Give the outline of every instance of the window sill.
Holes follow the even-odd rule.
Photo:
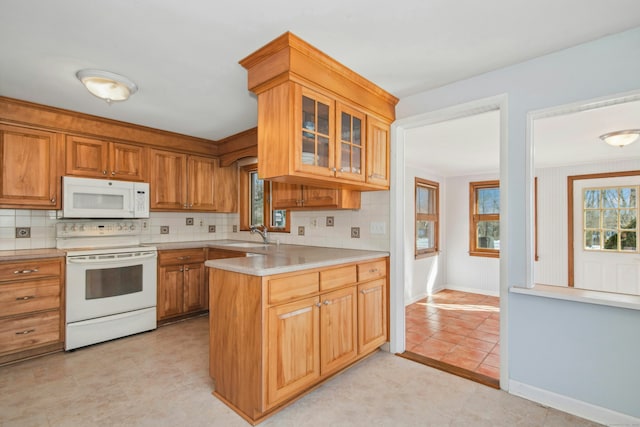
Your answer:
[[[468,252],[470,256],[486,257],[493,258],[497,258],[501,257],[499,252],[479,251],[470,251]]]
[[[513,293],[578,302],[637,310],[640,310],[640,296],[589,290],[572,288],[571,287],[537,284],[532,288],[512,287],[508,290]]]

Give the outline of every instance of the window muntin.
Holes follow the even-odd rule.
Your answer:
[[[438,252],[439,224],[439,184],[436,182],[415,178],[415,216],[416,220],[415,243],[415,257],[429,256]]]
[[[587,188],[583,190],[583,249],[590,251],[627,252],[637,253],[637,225],[638,207],[637,202],[638,186],[624,186],[620,187],[607,187]]]
[[[470,255],[475,256],[499,257],[500,241],[500,194],[499,181],[495,180],[493,181],[471,182],[470,187]]]

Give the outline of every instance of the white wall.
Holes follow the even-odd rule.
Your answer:
[[[535,262],[534,277],[536,283],[551,285],[567,286],[568,280],[568,245],[567,212],[568,208],[567,181],[567,176],[620,171],[640,170],[640,159],[608,162],[536,169],[535,174],[538,180],[538,250],[539,260]]]
[[[501,187],[502,191],[501,266],[501,387],[508,387],[512,381],[549,393],[584,402],[601,409],[640,417],[639,371],[637,367],[637,333],[633,346],[629,348],[629,321],[638,324],[640,311],[565,301],[509,293],[509,287],[528,285],[533,275],[532,240],[527,232],[531,227],[533,172],[530,168],[531,158],[527,143],[529,112],[640,90],[640,27],[519,64],[402,99],[395,112],[400,120],[503,94],[508,96],[506,115],[507,143],[501,147]],[[606,327],[595,328],[579,335],[574,332],[595,324],[594,320],[606,321]],[[586,350],[577,355],[572,344]],[[391,167],[402,167],[396,163]]]
[[[405,171],[405,205],[404,209],[405,215],[405,234],[403,242],[406,256],[404,260],[405,277],[404,286],[404,306],[408,305],[419,300],[444,288],[446,281],[446,274],[445,262],[447,251],[447,240],[445,230],[447,221],[446,202],[447,189],[443,178],[412,166],[406,166]],[[415,181],[416,177],[440,183],[439,185],[440,222],[439,227],[439,253],[432,256],[415,259]]]
[[[469,182],[493,180],[499,179],[498,174],[488,174],[459,177],[447,177],[446,182],[447,193],[446,208],[447,223],[445,232],[447,249],[446,266],[446,288],[463,291],[498,296],[500,284],[500,269],[499,258],[469,256]]]
[[[308,211],[291,213],[292,233],[272,233],[271,238],[280,240],[280,243],[389,251],[389,201],[388,190],[378,192],[363,192],[361,209],[353,211]],[[229,214],[186,212],[152,212],[149,219],[149,228],[142,232],[141,241],[154,243],[227,239],[250,240],[260,240],[259,236],[244,232],[233,232],[233,225],[239,225],[239,214]],[[0,250],[11,250],[45,248],[52,248],[56,247],[55,228],[57,210],[34,210],[0,209]],[[31,237],[15,239],[15,227],[31,227]],[[383,234],[371,234],[371,222],[381,222],[385,224]],[[350,238],[351,227],[360,227],[360,238]],[[326,216],[334,216],[334,227],[326,227]],[[160,234],[160,226],[169,226],[170,234]],[[305,226],[305,235],[299,237],[297,233],[298,226]],[[187,226],[185,220],[189,217],[194,218],[194,226]],[[216,225],[216,233],[208,233],[209,225]]]

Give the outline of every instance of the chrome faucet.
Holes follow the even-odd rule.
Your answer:
[[[257,233],[263,238],[263,242],[264,244],[268,244],[269,243],[268,236],[268,230],[267,226],[263,225],[252,225],[251,224],[250,229],[251,234],[256,233]]]

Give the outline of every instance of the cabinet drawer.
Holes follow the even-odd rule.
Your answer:
[[[30,280],[44,277],[61,276],[62,268],[62,264],[61,260],[43,259],[36,259],[32,260],[15,262],[0,263],[0,282],[3,281]]]
[[[313,272],[273,279],[269,280],[269,303],[273,304],[292,300],[317,293],[319,289],[319,272]]]
[[[320,272],[320,290],[324,291],[340,287],[346,285],[354,283],[357,281],[356,265],[351,265],[347,266],[323,271]]]
[[[209,260],[218,259],[231,258],[242,257],[246,257],[246,252],[235,251],[220,249],[215,249],[209,248],[207,258]]]
[[[204,262],[205,256],[204,248],[197,249],[174,250],[166,251],[158,251],[158,260],[160,265],[168,265],[192,263],[200,262]]]
[[[358,281],[364,281],[382,277],[386,276],[386,260],[380,260],[368,263],[363,263],[358,265]]]
[[[56,309],[60,307],[60,284],[59,279],[49,279],[33,282],[15,283],[0,285],[0,316],[8,316],[50,309]]]
[[[60,319],[58,311],[52,311],[18,318],[0,320],[0,354],[3,353],[60,341]]]

